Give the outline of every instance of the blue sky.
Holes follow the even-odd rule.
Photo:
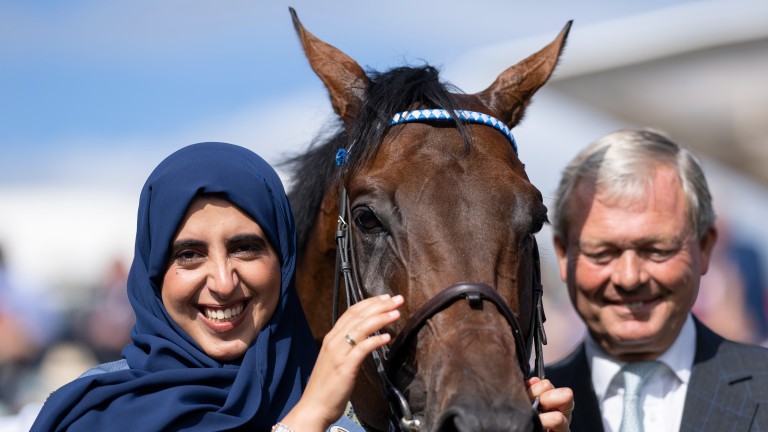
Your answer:
[[[271,105],[307,94],[318,107],[327,107],[320,83],[306,64],[289,18],[288,3],[235,0],[221,2],[190,0],[155,1],[33,0],[5,0],[0,3],[0,96],[0,184],[66,182],[75,177],[81,182],[120,179],[115,173],[127,169],[126,160],[137,160],[143,152],[152,166],[160,155],[191,141],[227,138],[212,136],[232,118],[244,119],[260,107],[265,116]],[[546,33],[554,35],[568,19],[575,19],[574,32],[582,25],[686,2],[654,0],[641,2],[584,1],[514,2],[507,0],[420,2],[392,2],[291,1],[307,29],[346,52],[363,65],[381,69],[407,62],[429,61],[441,67],[471,49],[494,43]],[[196,127],[223,121],[204,136],[194,137]],[[245,143],[251,147],[267,144]]]

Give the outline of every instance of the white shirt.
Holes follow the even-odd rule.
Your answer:
[[[673,432],[679,431],[685,399],[694,358],[696,341],[696,329],[692,318],[689,314],[678,337],[668,350],[656,359],[663,364],[648,377],[640,392],[643,415],[644,431]],[[591,371],[592,381],[600,408],[605,432],[614,432],[619,430],[623,407],[623,378],[620,369],[625,363],[610,358],[588,334],[585,345],[588,364]]]

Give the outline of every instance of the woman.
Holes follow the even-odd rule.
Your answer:
[[[223,143],[202,143],[183,148],[165,159],[150,176],[141,192],[134,259],[128,279],[129,297],[137,319],[131,335],[133,342],[123,350],[124,361],[101,366],[50,395],[32,430],[202,430],[268,430],[279,421],[299,430],[324,430],[343,413],[359,363],[372,349],[389,341],[389,334],[365,337],[396,319],[401,298],[375,298],[359,304],[344,315],[326,340],[319,357],[293,287],[296,257],[293,217],[279,177],[265,161],[247,149]],[[358,342],[354,347],[345,341],[346,334]],[[315,373],[308,384],[309,376],[317,357]]]
[[[388,333],[370,336],[398,318],[402,297],[381,296],[360,302],[343,314],[325,340],[318,354],[294,288],[296,256],[295,231],[291,209],[278,176],[264,160],[247,149],[224,143],[203,143],[185,147],[166,158],[150,175],[140,196],[134,261],[128,277],[128,294],[136,316],[131,343],[123,351],[124,360],[99,366],[50,395],[34,425],[32,431],[179,430],[324,431],[338,418],[349,431],[357,427],[342,416],[361,362],[369,353],[390,340]]]

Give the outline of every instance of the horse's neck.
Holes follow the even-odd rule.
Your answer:
[[[331,187],[325,194],[318,210],[316,218],[300,253],[296,277],[296,286],[301,303],[316,341],[320,344],[323,338],[330,330],[332,326],[333,292],[333,285],[335,269],[336,251],[335,234],[338,215],[338,200],[339,195],[335,187]]]
[[[332,260],[330,264],[319,257],[305,256],[299,262],[296,278],[296,285],[299,297],[306,316],[315,339],[320,344],[323,338],[331,330],[332,300],[332,287],[334,266]]]

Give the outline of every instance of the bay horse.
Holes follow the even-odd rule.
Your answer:
[[[292,19],[310,66],[326,86],[334,110],[341,121],[336,133],[316,140],[306,153],[286,161],[292,170],[292,186],[289,194],[297,221],[299,256],[296,286],[315,337],[319,342],[332,326],[338,303],[349,304],[366,297],[387,293],[405,296],[399,321],[385,329],[395,338],[389,349],[378,352],[364,363],[351,398],[358,419],[370,430],[481,431],[530,431],[542,428],[525,388],[533,337],[543,335],[537,244],[534,236],[548,219],[540,191],[529,181],[510,130],[520,121],[534,93],[549,79],[562,52],[571,23],[567,24],[552,43],[500,74],[488,88],[476,94],[465,94],[440,80],[435,67],[397,67],[385,72],[366,72],[352,58],[306,31],[291,7]],[[347,290],[338,295],[336,289],[342,279]]]

